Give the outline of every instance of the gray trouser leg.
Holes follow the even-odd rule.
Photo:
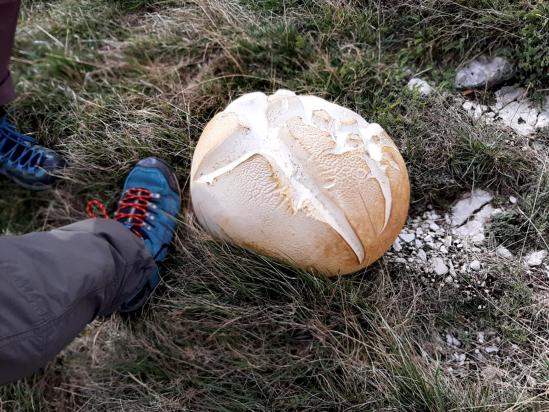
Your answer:
[[[111,314],[143,288],[152,272],[156,269],[155,263],[146,250],[142,241],[117,221],[98,219],[84,221],[52,231],[25,235],[0,237],[0,385],[31,374],[41,368],[75,338],[87,324],[97,317]]]
[[[15,91],[13,82],[8,68],[14,41],[19,11],[21,0],[0,0],[0,107],[9,103],[15,98]]]

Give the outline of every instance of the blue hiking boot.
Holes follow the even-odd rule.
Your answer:
[[[6,176],[21,186],[33,190],[42,190],[50,188],[57,179],[56,174],[64,168],[65,164],[63,159],[60,155],[53,151],[37,145],[37,141],[32,137],[18,132],[13,124],[9,122],[5,114],[0,120],[0,173]]]
[[[180,210],[180,191],[176,176],[169,166],[161,160],[153,157],[149,157],[138,162],[127,178],[123,189],[123,193],[116,212],[114,218],[122,223],[130,230],[144,240],[145,246],[157,264],[166,259],[176,226],[176,218]],[[131,312],[141,307],[160,280],[157,269],[150,277],[148,282],[144,289],[122,306],[121,312]]]

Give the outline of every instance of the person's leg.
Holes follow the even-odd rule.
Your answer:
[[[26,188],[38,190],[49,188],[57,179],[56,175],[64,166],[64,162],[60,155],[55,152],[37,145],[37,141],[32,137],[18,132],[14,124],[9,121],[5,106],[16,98],[14,86],[9,69],[9,63],[13,47],[18,16],[21,2],[17,0],[0,0],[0,173]]]
[[[113,220],[88,220],[49,232],[28,234],[23,236],[0,237],[0,385],[30,374],[41,368],[81,332],[84,327],[96,317],[108,315],[115,311],[132,311],[141,307],[159,281],[157,265],[164,260],[176,226],[176,217],[180,209],[180,195],[176,177],[168,165],[156,158],[148,158],[139,162],[127,177],[118,209]]]
[[[35,233],[22,236],[0,237],[0,384],[15,380],[30,374],[46,364],[79,334],[85,326],[98,316],[105,316],[119,310],[123,303],[131,299],[148,282],[148,278],[156,269],[154,261],[145,248],[144,242],[115,220],[96,219],[80,222],[51,232]]]
[[[15,97],[15,92],[9,69],[9,63],[14,42],[16,28],[20,5],[20,0],[0,0],[0,111],[2,110],[1,107],[11,102]]]

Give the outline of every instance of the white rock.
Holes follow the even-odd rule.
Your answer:
[[[493,353],[497,353],[499,350],[499,348],[493,345],[492,345],[484,348],[484,351],[489,354]]]
[[[439,250],[441,251],[439,252],[446,254],[448,253],[448,248],[447,250],[446,246],[442,245]]]
[[[462,106],[464,110],[465,110],[469,113],[473,113],[475,109],[475,104],[471,101],[468,100],[464,102]]]
[[[470,220],[465,224],[453,230],[454,234],[463,239],[468,239],[474,243],[480,243],[485,240],[484,230],[484,226],[497,209],[494,209],[490,204],[486,204],[474,215],[474,219]]]
[[[493,123],[499,126],[510,128],[520,135],[525,136],[530,136],[539,129],[549,127],[549,96],[547,96],[546,101],[541,109],[528,99],[526,89],[515,86],[506,86],[495,92],[496,98],[496,103],[490,107],[485,106],[481,104],[469,101],[464,102],[462,106],[470,117],[477,119],[481,119],[486,123]]]
[[[477,234],[471,237],[470,240],[474,243],[481,243],[485,240],[485,236],[484,233],[477,233]]]
[[[449,270],[442,258],[436,257],[432,260],[432,267],[436,274],[441,276],[447,274]]]
[[[474,103],[470,101],[465,101],[467,102],[464,102],[462,107],[465,109],[468,114],[468,115],[477,120],[481,118],[485,115],[491,112],[489,107],[485,105]],[[495,117],[495,112],[494,114],[490,117]]]
[[[449,276],[446,277],[445,280],[446,283],[452,283],[453,281],[453,277],[449,275]]]
[[[516,204],[517,200],[517,198],[513,196],[510,196],[509,198],[509,202],[512,204]]]
[[[484,240],[484,226],[483,222],[476,220],[470,220],[467,224],[463,225],[458,228],[453,230],[453,233],[457,236],[463,239],[467,238],[475,243],[480,242]]]
[[[475,189],[474,191],[465,195],[457,202],[456,202],[452,208],[452,226],[458,226],[462,224],[477,210],[492,200],[492,194],[480,189]]]
[[[536,128],[538,129],[545,128],[549,127],[549,110],[545,110],[541,112],[540,112],[537,119]]]
[[[427,260],[427,256],[426,253],[423,249],[419,249],[418,252],[418,256],[422,261],[426,261]]]
[[[432,93],[433,92],[433,88],[424,80],[420,78],[413,78],[408,81],[407,87],[411,90],[417,90],[420,94],[422,97],[426,97]]]
[[[489,107],[482,104],[477,104],[476,103],[469,105],[465,105],[464,103],[463,107],[467,112],[473,119],[477,120],[481,118],[485,115],[489,113],[491,113]],[[490,117],[495,117],[496,113]]]
[[[490,87],[510,78],[513,74],[513,68],[510,62],[505,57],[495,57],[491,58],[486,56],[480,56],[480,57],[468,63],[456,73],[455,86],[458,89],[464,89]]]
[[[455,337],[451,334],[446,334],[446,342],[449,346],[458,347],[461,345],[461,342]]]
[[[484,223],[488,220],[493,216],[500,212],[500,210],[498,209],[493,208],[491,204],[486,204],[476,213],[475,214],[475,219]]]
[[[481,264],[479,260],[473,260],[469,265],[470,269],[475,271],[479,271],[481,268]]]
[[[511,259],[513,258],[513,254],[506,248],[502,246],[499,246],[496,250],[496,255],[499,257],[506,259]]]
[[[484,332],[478,332],[477,337],[479,343],[482,344],[485,342],[485,337]]]
[[[525,258],[525,264],[530,267],[540,266],[546,257],[548,253],[547,250],[542,250],[538,251],[535,251],[528,254]]]
[[[495,92],[496,102],[493,108],[494,110],[498,111],[510,103],[514,101],[523,100],[526,96],[526,89],[520,87],[514,86],[505,86]]]
[[[409,243],[414,241],[415,239],[415,234],[413,233],[401,233],[399,236],[404,242]]]
[[[549,127],[549,96],[546,96],[545,103],[540,112],[538,118],[536,125],[536,128],[540,129],[543,128]]]
[[[423,246],[423,242],[416,238],[414,242],[414,243],[416,247],[417,248],[421,248]]]
[[[535,132],[535,127],[539,113],[539,110],[532,107],[530,101],[522,101],[520,102],[514,101],[505,106],[498,112],[498,116],[503,124],[513,129],[514,131],[523,136],[529,136]]]
[[[458,362],[459,366],[463,366],[467,355],[463,354],[454,353],[453,355],[453,359],[457,362]]]
[[[402,247],[400,243],[400,240],[397,238],[393,244],[393,250],[396,252],[400,252],[402,249]]]
[[[440,227],[437,223],[433,222],[432,221],[429,225],[429,228],[434,231],[436,231],[440,229]]]

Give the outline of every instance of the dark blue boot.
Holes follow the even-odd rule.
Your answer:
[[[64,168],[65,163],[62,157],[54,151],[39,146],[33,137],[18,132],[14,125],[7,120],[7,115],[0,117],[0,173],[11,179],[21,186],[33,190],[43,190],[51,187],[57,179],[55,175]]]

